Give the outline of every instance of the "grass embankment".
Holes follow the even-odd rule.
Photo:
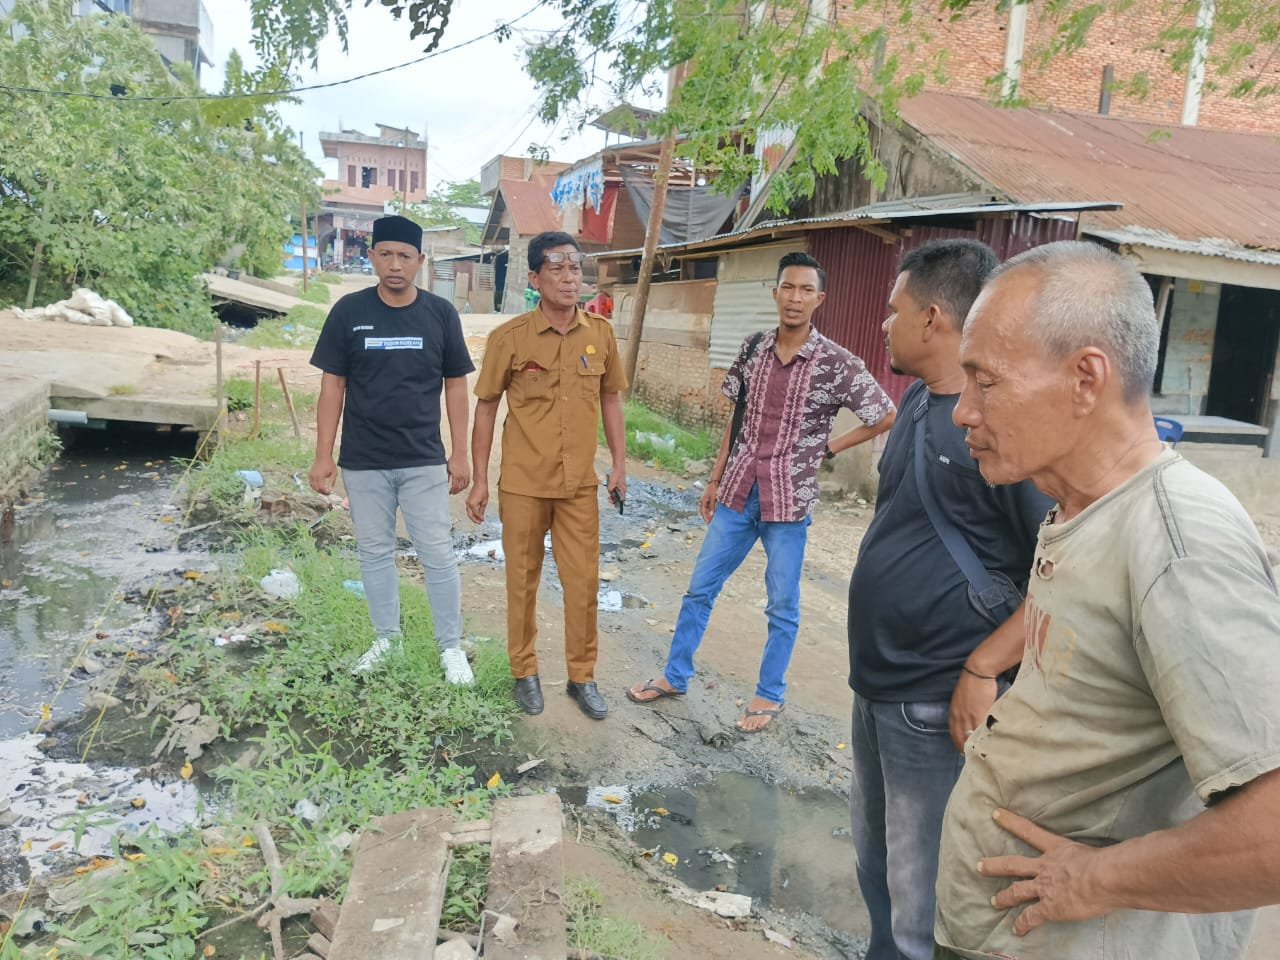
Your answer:
[[[705,461],[710,467],[719,449],[720,434],[704,430],[690,430],[679,425],[633,399],[628,399],[624,405],[628,457],[641,460],[675,473],[684,473],[686,460]],[[654,443],[652,436],[671,443],[671,449],[667,449],[667,442]],[[603,431],[601,427],[600,442],[604,443]]]
[[[327,283],[309,282],[305,290],[300,279],[296,285],[296,296],[300,299],[313,303],[326,305],[330,303],[331,292]]]
[[[262,319],[256,327],[239,340],[241,344],[248,347],[271,349],[285,348],[292,349],[309,349],[314,346],[326,317],[326,311],[319,307],[306,304],[295,305],[283,318]]]

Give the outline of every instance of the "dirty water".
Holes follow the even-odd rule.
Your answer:
[[[181,517],[169,498],[181,468],[174,459],[193,455],[193,435],[146,431],[105,432],[77,431],[68,449],[49,471],[37,495],[19,506],[12,537],[0,545],[0,676],[7,678],[0,690],[0,738],[31,731],[40,720],[40,704],[50,703],[55,719],[75,713],[94,668],[71,670],[79,651],[97,632],[111,636],[136,624],[145,617],[139,604],[115,600],[119,586],[197,563],[208,563],[207,555],[182,553],[175,545]]]
[[[718,889],[751,897],[755,904],[782,912],[817,916],[833,929],[854,937],[866,930],[854,875],[854,853],[850,836],[847,801],[829,792],[795,790],[743,774],[723,773],[694,786],[647,789],[623,784],[559,789],[560,796],[569,804],[609,816],[652,861],[663,864],[663,854],[674,854],[679,860],[671,869],[675,877],[697,892]]]

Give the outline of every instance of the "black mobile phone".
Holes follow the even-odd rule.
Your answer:
[[[624,507],[625,501],[616,487],[609,490],[609,496],[611,501],[616,507],[621,516],[624,512]],[[609,482],[610,478],[606,477],[606,482]]]

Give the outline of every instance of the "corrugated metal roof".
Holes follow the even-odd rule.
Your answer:
[[[551,198],[551,191],[556,178],[545,176],[534,176],[528,181],[501,179],[499,187],[517,233],[523,236],[532,236],[542,232],[563,229],[559,212]]]
[[[754,238],[814,229],[833,228],[856,223],[870,225],[952,215],[961,216],[1008,214],[1061,214],[1114,209],[1120,205],[1114,201],[1076,201],[1012,202],[987,194],[951,194],[930,197],[884,201],[836,214],[803,219],[770,221],[747,229],[720,234],[703,240],[680,243],[660,244],[658,250],[670,253],[721,246],[729,247]],[[635,249],[603,251],[595,255],[600,259],[628,259],[642,253],[641,247]]]
[[[1139,246],[1181,253],[1216,256],[1248,263],[1280,266],[1280,252],[1246,247],[1221,238],[1206,238],[1196,241],[1183,240],[1161,231],[1138,227],[1119,229],[1086,229],[1088,234],[1122,245]]]
[[[1082,219],[1088,232],[1145,228],[1182,241],[1213,242],[1192,252],[1222,255],[1232,247],[1280,249],[1280,144],[1271,136],[1187,127],[1164,127],[1116,117],[1055,111],[998,108],[983,100],[938,93],[925,93],[900,103],[902,119],[995,189],[1015,199],[1031,197],[1058,200],[1102,194],[1123,202],[1122,210],[1091,212]]]

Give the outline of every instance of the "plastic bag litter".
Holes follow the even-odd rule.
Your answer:
[[[264,592],[273,598],[282,599],[294,599],[301,593],[301,585],[296,575],[293,571],[285,569],[272,569],[269,574],[261,579],[260,585]]]

